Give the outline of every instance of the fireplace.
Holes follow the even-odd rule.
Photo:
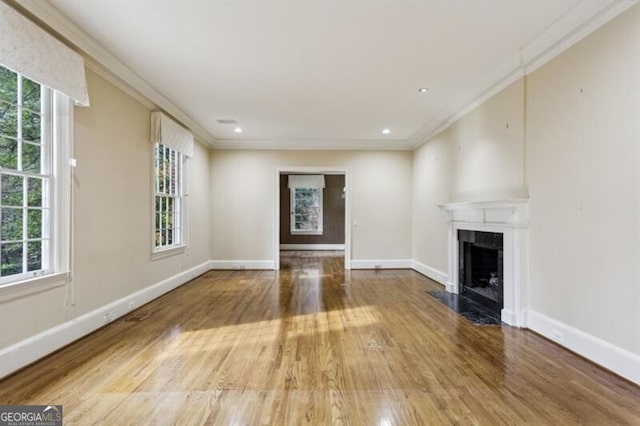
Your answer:
[[[446,291],[453,293],[465,293],[473,296],[477,293],[501,307],[501,321],[507,324],[519,327],[525,325],[524,310],[527,305],[528,269],[528,199],[504,199],[506,200],[462,202],[445,204],[440,207],[449,215],[448,252],[448,273],[446,277]],[[462,266],[471,262],[471,272],[466,276]],[[465,264],[465,254],[472,259],[480,259],[475,264],[469,259]],[[487,295],[493,296],[499,292],[502,296],[486,298]],[[497,277],[490,275],[497,272]],[[474,279],[481,282],[473,283]]]
[[[504,305],[504,270],[503,233],[489,232],[459,229],[458,233],[459,263],[459,282],[460,286],[459,293],[481,304],[489,309],[499,317]]]

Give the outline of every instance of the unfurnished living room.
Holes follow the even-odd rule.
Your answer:
[[[0,0],[0,426],[41,424],[390,425],[640,424],[640,6],[636,0]]]

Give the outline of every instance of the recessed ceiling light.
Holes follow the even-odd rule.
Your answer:
[[[238,127],[237,126],[234,130],[235,133],[241,133],[243,132],[242,128]]]
[[[424,88],[419,88],[418,91],[420,93],[424,93],[428,92],[428,88],[426,88],[422,87]]]
[[[390,129],[386,128],[382,130],[382,134],[389,134],[391,133]]]

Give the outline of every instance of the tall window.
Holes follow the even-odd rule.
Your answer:
[[[323,232],[323,217],[322,188],[313,188],[295,187],[291,189],[291,234],[304,234],[321,235]]]
[[[155,230],[154,242],[156,251],[178,247],[184,245],[183,236],[183,154],[162,144],[154,143],[155,155]]]
[[[45,274],[51,268],[52,258],[51,230],[52,226],[52,148],[51,125],[52,121],[51,90],[44,87],[0,65],[0,284]]]

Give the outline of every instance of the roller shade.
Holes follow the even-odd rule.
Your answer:
[[[288,175],[288,188],[292,189],[295,188],[325,188],[325,182],[324,175]]]
[[[32,22],[4,3],[0,1],[0,64],[29,78],[45,86],[65,94],[79,105],[89,106],[89,99],[85,74],[84,61],[82,57]]]
[[[154,111],[151,116],[152,125],[151,128],[151,143],[158,143],[176,150],[188,157],[192,157],[194,148],[193,146],[194,142],[193,135],[190,131],[186,129],[163,113],[158,111]]]

